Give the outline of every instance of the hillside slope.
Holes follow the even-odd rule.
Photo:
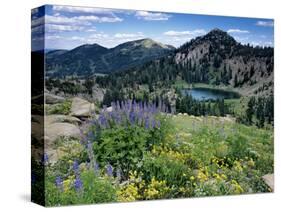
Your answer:
[[[113,48],[108,49],[97,44],[88,45],[90,44],[80,46],[63,54],[47,54],[47,74],[50,75],[60,76],[83,75],[88,75],[96,73],[109,73],[118,71],[130,68],[135,66],[140,65],[146,62],[169,54],[175,47],[168,46],[154,41],[150,39],[142,39],[140,40],[132,41],[121,44]]]
[[[245,95],[256,95],[254,94],[268,95],[273,94],[273,67],[274,57],[273,53],[274,49],[270,47],[255,47],[248,45],[243,45],[239,43],[231,36],[227,33],[218,29],[214,29],[205,35],[194,39],[186,43],[174,51],[174,53],[143,65],[137,68],[128,70],[120,73],[116,73],[110,80],[114,81],[118,84],[123,83],[125,87],[130,85],[121,79],[126,75],[130,82],[137,84],[148,84],[151,86],[165,86],[178,80],[183,80],[189,84],[196,83],[204,83],[218,86],[229,87],[236,90]]]

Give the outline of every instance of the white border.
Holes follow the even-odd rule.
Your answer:
[[[223,197],[201,198],[144,202],[121,204],[111,204],[54,208],[52,210],[66,211],[70,212],[78,209],[85,211],[123,211],[155,211],[159,210],[170,211],[236,211],[275,211],[281,198],[280,187],[280,140],[281,136],[280,125],[280,115],[278,111],[280,104],[280,87],[281,83],[280,62],[280,37],[280,7],[277,0],[209,0],[86,0],[51,0],[47,1],[39,0],[19,1],[11,0],[2,2],[0,10],[1,32],[1,49],[0,90],[1,94],[0,111],[0,146],[0,193],[0,211],[16,210],[40,211],[44,208],[29,202],[30,186],[30,89],[30,9],[45,4],[59,4],[81,6],[103,7],[129,9],[172,12],[250,17],[275,18],[275,126],[275,170],[275,194],[265,194]]]

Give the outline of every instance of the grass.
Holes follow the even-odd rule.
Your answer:
[[[113,129],[109,128],[101,131],[101,146],[96,147],[98,141],[94,141],[93,152],[100,166],[98,171],[89,168],[88,157],[89,145],[85,150],[81,143],[75,142],[77,152],[65,156],[54,165],[48,165],[46,182],[47,192],[47,204],[51,206],[55,205],[78,204],[109,202],[121,202],[142,200],[224,195],[243,194],[272,191],[262,180],[262,176],[269,173],[273,173],[273,131],[236,123],[234,119],[229,117],[197,117],[184,114],[162,116],[161,128],[154,131],[147,131],[141,126],[130,127],[123,130],[119,127]],[[62,181],[59,186],[54,184],[57,176],[62,176]],[[107,168],[109,159],[113,170],[112,174],[108,174]],[[77,161],[79,165],[79,174],[73,167],[73,161]],[[78,189],[75,182],[81,180],[83,187]],[[138,145],[142,142],[150,144],[147,149],[143,144],[140,149]],[[58,148],[68,147],[61,140]],[[142,157],[136,157],[136,150],[141,150]],[[133,166],[127,165],[127,160],[131,160],[130,164],[137,164]],[[117,170],[121,170],[121,176],[117,175]],[[103,163],[102,157],[109,156]],[[152,142],[155,137],[158,142]],[[113,163],[115,157],[117,162]],[[77,151],[80,147],[81,152]]]
[[[70,100],[66,100],[62,103],[58,103],[53,105],[47,105],[46,107],[46,111],[47,115],[56,114],[68,115],[70,113],[71,107],[72,102]]]

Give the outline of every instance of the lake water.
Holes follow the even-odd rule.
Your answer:
[[[240,96],[238,93],[230,91],[216,89],[202,88],[194,88],[190,89],[186,89],[182,90],[182,94],[185,95],[191,95],[194,99],[199,100],[214,100],[223,98],[226,99],[230,99],[239,98]]]

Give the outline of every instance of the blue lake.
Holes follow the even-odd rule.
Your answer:
[[[221,98],[228,99],[232,99],[239,98],[240,96],[238,93],[230,91],[216,89],[202,88],[193,88],[189,89],[183,89],[182,92],[183,95],[191,95],[194,99],[199,100],[210,100],[223,99]]]

